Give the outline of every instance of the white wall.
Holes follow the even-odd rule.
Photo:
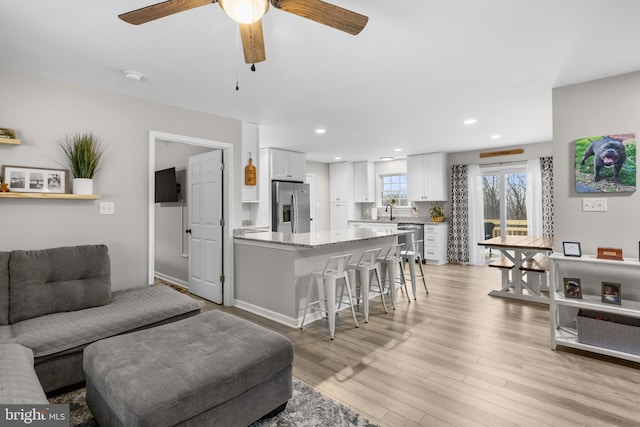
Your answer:
[[[580,241],[584,254],[597,254],[597,247],[613,247],[622,248],[624,258],[638,258],[638,243],[640,236],[636,231],[636,222],[640,208],[640,201],[637,193],[600,193],[588,194],[575,192],[574,165],[574,148],[572,141],[584,137],[620,133],[640,132],[640,71],[624,75],[560,88],[553,89],[553,146],[554,168],[555,210],[555,251],[562,251],[562,241]],[[589,197],[607,197],[608,212],[582,212],[582,199]]]
[[[4,199],[0,201],[0,216],[4,224],[0,245],[0,250],[36,249],[70,245],[103,243],[109,246],[112,268],[112,286],[114,290],[147,284],[148,206],[148,143],[150,130],[210,139],[235,144],[233,171],[241,171],[240,134],[240,121],[192,111],[21,73],[0,69],[0,110],[1,126],[15,129],[23,145],[15,146],[0,144],[0,164],[59,168],[64,159],[58,141],[76,132],[91,131],[101,138],[106,148],[102,170],[96,176],[94,190],[102,200],[115,202],[115,215],[98,215],[98,201]],[[240,224],[241,214],[240,179],[236,179],[234,191],[235,199],[233,223]]]

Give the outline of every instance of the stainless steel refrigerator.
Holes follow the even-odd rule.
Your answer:
[[[310,232],[310,203],[309,184],[283,181],[272,181],[272,231],[280,232],[301,233]]]

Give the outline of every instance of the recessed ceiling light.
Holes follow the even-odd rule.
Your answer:
[[[142,77],[142,74],[139,72],[131,70],[126,70],[128,71],[123,71],[124,76],[128,79],[133,80],[139,81]]]
[[[469,119],[464,120],[464,124],[468,126],[468,125],[472,125],[477,123],[478,120],[473,118],[469,118]]]
[[[495,140],[496,139],[500,139],[501,137],[501,135],[497,134],[493,134],[495,135],[491,135],[490,138]]]
[[[386,156],[382,157],[380,157],[380,160],[383,161],[389,161],[394,159],[394,157]]]
[[[403,150],[400,148],[396,148],[392,151],[396,152],[400,152]]]
[[[341,160],[341,157],[340,156],[336,156],[335,158],[334,156],[334,160]]]
[[[315,130],[315,133],[318,134],[322,134],[326,133],[326,130],[322,128],[319,128]]]

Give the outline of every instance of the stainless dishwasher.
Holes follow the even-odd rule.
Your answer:
[[[419,252],[423,263],[425,262],[424,233],[424,224],[412,223],[398,223],[398,230],[412,230],[414,237],[414,242],[421,241],[423,242],[420,245]],[[406,237],[403,235],[398,235],[398,243],[406,243]],[[405,244],[405,250],[407,249]]]

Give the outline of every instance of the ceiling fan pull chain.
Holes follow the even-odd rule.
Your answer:
[[[255,64],[252,64],[252,66],[250,68],[252,72],[255,72],[256,70]]]
[[[240,40],[239,42],[240,36],[240,32],[239,27],[236,31],[236,51],[237,59],[235,63],[236,79],[236,85],[235,90],[239,92],[239,86],[238,67],[238,61],[240,58]]]

